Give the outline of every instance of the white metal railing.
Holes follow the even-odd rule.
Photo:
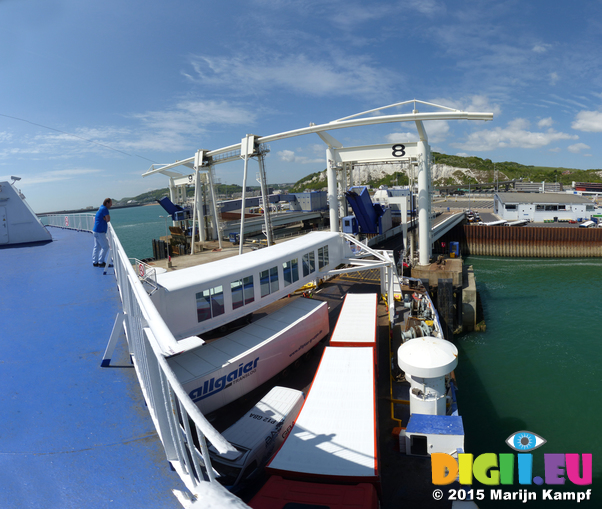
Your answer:
[[[39,218],[43,225],[59,227],[84,231],[92,231],[94,225],[95,215],[90,213],[76,213],[74,214],[54,214],[42,216]]]
[[[110,223],[108,232],[116,278],[122,301],[125,328],[128,345],[149,411],[164,447],[167,458],[196,498],[210,492],[214,507],[219,507],[218,499],[238,507],[247,507],[244,503],[234,497],[216,481],[208,451],[206,439],[221,453],[237,450],[220,435],[191,400],[167,362],[165,357],[182,351],[178,344],[150,299],[124,250]],[[203,484],[209,482],[213,484],[209,491]]]
[[[221,453],[237,451],[207,420],[185,391],[165,358],[183,351],[157,311],[145,289],[144,283],[156,284],[156,276],[154,268],[136,259],[134,265],[127,256],[110,222],[107,235],[123,309],[117,316],[122,319],[129,350],[148,409],[169,461],[193,496],[192,500],[178,491],[173,491],[182,503],[190,507],[218,508],[226,506],[234,508],[249,508],[246,504],[235,497],[216,481],[208,451],[207,440]],[[55,214],[41,217],[42,224],[83,231],[92,231],[95,214]]]

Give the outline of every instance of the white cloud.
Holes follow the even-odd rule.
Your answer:
[[[501,108],[499,105],[490,103],[490,101],[488,97],[481,95],[474,95],[470,97],[470,103],[465,107],[465,111],[472,112],[491,112],[495,115],[501,114]]]
[[[495,115],[493,116],[501,114],[501,107],[497,104],[492,103],[488,97],[484,95],[475,94],[458,100],[453,100],[441,98],[434,99],[428,102],[430,102],[463,111],[472,112],[490,112]]]
[[[394,86],[399,84],[401,77],[372,62],[370,58],[359,55],[333,54],[321,58],[304,54],[290,54],[284,55],[273,53],[267,55],[255,54],[253,58],[194,56],[191,62],[195,74],[185,74],[190,80],[199,85],[233,89],[240,95],[250,95],[271,90],[300,93],[315,96],[361,96],[388,95]]]
[[[447,121],[436,120],[438,121],[424,121],[424,126],[428,137],[429,143],[438,143],[444,141],[449,133],[450,127]],[[417,131],[396,132],[385,135],[386,142],[393,143],[414,142],[419,140]]]
[[[38,134],[32,139],[22,139],[20,147],[0,151],[0,158],[9,156],[16,153],[23,154],[46,154],[54,158],[66,159],[92,153],[110,154],[109,150],[133,157],[132,151],[148,150],[171,151],[190,148],[191,138],[205,133],[209,126],[253,125],[256,116],[243,106],[225,101],[182,101],[167,109],[152,111],[136,114],[131,114],[127,117],[135,120],[139,124],[126,127],[114,127],[110,126],[74,129],[73,133],[57,132]]]
[[[550,44],[540,43],[541,44],[537,44],[531,49],[536,53],[543,53],[547,52],[550,47],[551,49],[551,45]]]
[[[579,143],[568,146],[568,150],[573,153],[579,153],[583,150],[590,149],[591,147],[584,143]]]
[[[444,16],[446,11],[446,7],[445,3],[434,0],[406,0],[405,5],[410,8],[414,9],[419,12],[423,14],[428,16],[432,16],[436,14]]]
[[[538,123],[538,126],[543,128],[544,127],[551,127],[554,123],[554,122],[551,117],[541,119]]]
[[[575,119],[571,125],[572,129],[588,132],[602,132],[602,111],[581,111],[576,115]]]
[[[520,131],[525,130],[530,127],[530,123],[527,119],[523,118],[517,118],[508,122],[508,129],[513,130]]]
[[[549,77],[550,85],[554,86],[559,80],[560,79],[558,74],[555,72],[551,72],[549,75]]]
[[[276,153],[282,161],[290,163],[306,164],[325,163],[325,158],[311,158],[304,156],[299,156],[294,152],[290,150],[283,150]]]
[[[143,125],[143,133],[133,136],[123,143],[127,148],[161,150],[170,150],[186,148],[190,136],[197,136],[205,132],[209,125],[227,126],[240,125],[251,126],[255,121],[255,115],[245,108],[236,104],[225,101],[182,101],[172,108],[161,111],[153,111],[132,115],[132,118],[138,119]]]
[[[459,143],[454,145],[470,151],[491,150],[497,148],[526,148],[530,149],[543,147],[555,141],[567,139],[578,139],[577,135],[571,135],[550,129],[544,132],[534,132],[528,131],[529,123],[526,119],[517,118],[507,124],[506,128],[499,127],[491,130],[482,130],[471,133],[465,143]]]
[[[161,122],[165,121],[165,117],[175,114],[190,124],[194,124],[205,126],[210,124],[231,125],[243,125],[253,123],[255,119],[255,115],[251,113],[246,109],[240,106],[223,101],[218,102],[214,101],[185,101],[177,104],[173,110],[165,112],[157,112],[160,116]],[[190,125],[184,126],[189,129]]]
[[[384,17],[390,14],[391,10],[388,6],[379,6],[375,4],[367,5],[358,4],[354,5],[347,3],[344,7],[337,9],[332,14],[332,21],[341,27],[349,29]]]
[[[418,141],[418,136],[416,132],[412,133],[412,132],[398,132],[394,133],[391,133],[385,136],[386,141],[389,143],[400,143],[414,141]]]
[[[67,169],[65,170],[60,170],[44,172],[35,175],[27,176],[26,181],[27,185],[34,184],[45,184],[51,182],[69,180],[88,175],[99,173],[103,171],[99,169]]]
[[[280,160],[287,162],[293,162],[295,158],[295,154],[293,151],[289,150],[282,150],[284,151],[280,151],[277,153],[280,158]]]
[[[425,121],[424,124],[427,135],[430,143],[437,143],[441,142],[445,140],[448,134],[450,129],[448,121],[438,121]]]
[[[561,151],[562,150],[558,147],[556,147],[548,150],[551,152],[557,153]]]
[[[559,101],[561,103],[565,103],[565,105],[572,106],[576,106],[580,108],[585,108],[589,107],[582,101],[582,102],[577,101],[573,98],[559,96],[555,94],[550,94],[550,97],[555,99]],[[579,98],[581,96],[571,96]],[[559,104],[557,103],[550,103],[553,104]]]

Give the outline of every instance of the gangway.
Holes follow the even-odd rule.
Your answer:
[[[325,347],[320,363],[304,405],[292,430],[281,448],[268,465],[267,471],[272,474],[294,479],[319,480],[326,482],[354,482],[377,483],[379,478],[377,436],[377,415],[375,395],[375,359],[377,300],[377,294],[347,294],[329,345]],[[350,327],[362,323],[356,334],[349,335]],[[352,324],[348,323],[351,315],[355,317]]]
[[[452,229],[457,225],[462,223],[466,216],[464,212],[460,212],[452,215],[448,217],[441,222],[433,226],[431,230],[432,234],[432,242],[434,242],[440,238]]]
[[[319,367],[304,405],[290,434],[279,451],[266,468],[269,473],[289,478],[335,481],[364,482],[377,483],[379,475],[378,466],[375,386],[374,347],[325,347]]]

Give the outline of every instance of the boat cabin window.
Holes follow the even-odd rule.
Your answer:
[[[260,277],[261,297],[264,297],[270,294],[275,292],[279,290],[278,273],[278,268],[277,266],[264,271],[260,272]]]
[[[287,262],[283,262],[283,273],[284,285],[285,287],[299,280],[298,262],[297,258]]]
[[[199,322],[201,322],[218,316],[224,313],[224,307],[223,288],[221,285],[203,291],[196,294],[197,306],[197,317]]]
[[[254,301],[253,276],[249,276],[242,279],[236,280],[231,283],[232,305],[233,309],[237,309]]]
[[[303,277],[305,277],[312,273],[316,271],[315,264],[315,255],[314,250],[303,255],[302,259],[303,271]]]
[[[517,209],[517,205],[515,204],[507,204],[506,206],[505,204],[505,209],[508,210],[515,210]]]
[[[323,247],[318,249],[318,256],[319,268],[320,270],[327,266],[329,262],[328,247],[327,245]]]

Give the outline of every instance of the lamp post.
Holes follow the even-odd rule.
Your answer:
[[[165,227],[166,237],[170,236],[169,235],[168,233],[167,220],[169,217],[170,216],[163,216],[161,215],[158,217],[166,219],[165,220]]]

